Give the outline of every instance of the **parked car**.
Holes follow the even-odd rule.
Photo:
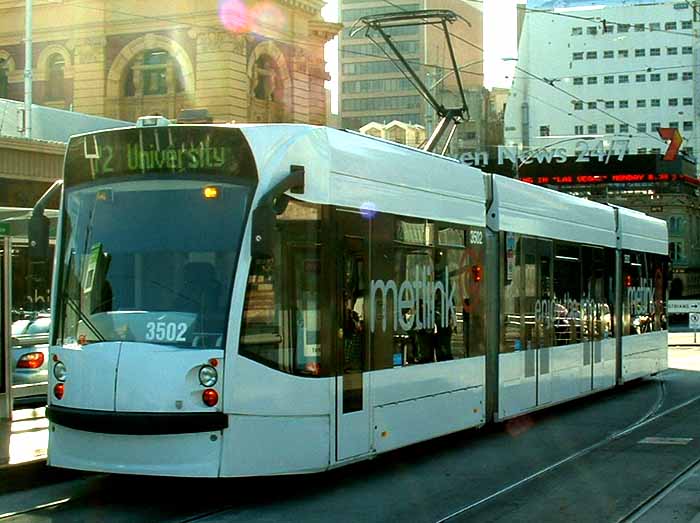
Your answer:
[[[16,404],[42,402],[46,401],[48,382],[48,340],[51,318],[47,315],[39,315],[35,318],[16,320],[11,326],[11,356],[13,395]]]

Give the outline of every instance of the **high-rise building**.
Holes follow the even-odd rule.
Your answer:
[[[432,117],[434,125],[433,109],[428,106],[413,86],[375,44],[361,32],[350,38],[350,28],[360,17],[393,12],[433,9],[449,9],[463,17],[449,27],[464,89],[483,86],[483,22],[482,3],[468,0],[400,0],[389,2],[385,0],[339,0],[340,18],[346,28],[341,33],[339,49],[340,57],[339,92],[341,125],[346,128],[358,129],[371,121],[386,123],[396,120],[411,124],[426,125]],[[425,84],[435,93],[446,90],[457,93],[457,85],[443,31],[437,27],[413,26],[393,29],[389,32],[395,45],[404,55]],[[375,35],[380,43],[382,37]]]
[[[559,145],[574,154],[577,136],[602,136],[609,144],[614,140],[627,142],[629,154],[659,153],[667,148],[656,132],[659,127],[678,128],[685,140],[683,150],[691,156],[698,151],[696,108],[700,102],[695,86],[698,71],[695,63],[693,10],[688,2],[651,3],[644,2],[615,5],[581,6],[581,2],[574,2],[577,6],[552,9],[548,11],[530,9],[526,14],[519,45],[518,66],[506,110],[505,127],[505,142],[537,149],[569,136],[574,138]]]

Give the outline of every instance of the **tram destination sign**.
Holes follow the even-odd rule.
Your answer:
[[[119,129],[71,138],[66,156],[65,171],[65,185],[69,186],[101,179],[138,175],[144,176],[161,175],[217,175],[256,178],[253,156],[245,139],[239,129],[211,126],[166,126],[164,127]]]

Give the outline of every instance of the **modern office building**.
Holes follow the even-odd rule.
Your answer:
[[[382,0],[339,0],[340,18],[344,26],[340,39],[339,107],[342,127],[357,129],[372,121],[387,123],[397,120],[410,124],[427,125],[433,113],[412,85],[374,43],[361,32],[351,39],[350,34],[353,25],[360,17],[391,12],[430,9],[451,9],[463,18],[449,26],[461,79],[465,88],[483,86],[483,22],[482,3],[465,0],[400,0],[389,2]],[[392,29],[393,42],[406,57],[428,87],[435,92],[442,90],[457,92],[457,81],[451,65],[449,53],[442,30],[433,27],[416,26]]]
[[[699,152],[696,110],[700,101],[695,88],[698,73],[693,10],[688,2],[649,3],[651,2],[605,2],[609,5],[587,6],[572,1],[572,7],[561,7],[543,11],[531,9],[526,12],[519,44],[518,66],[507,107],[505,122],[505,139],[507,144],[517,144],[536,149],[568,136],[605,135],[606,140],[629,139],[628,152],[641,154],[662,152],[666,147],[656,131],[660,127],[676,127],[685,138],[683,150],[690,155]],[[573,155],[576,140],[561,144]],[[567,4],[558,2],[543,3],[543,7]]]

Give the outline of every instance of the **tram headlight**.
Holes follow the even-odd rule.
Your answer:
[[[203,365],[199,371],[199,380],[201,384],[206,387],[213,387],[217,383],[218,379],[218,374],[216,370],[213,366],[209,365]]]
[[[67,376],[67,370],[64,364],[60,360],[54,364],[53,371],[54,377],[60,382],[64,382]]]

